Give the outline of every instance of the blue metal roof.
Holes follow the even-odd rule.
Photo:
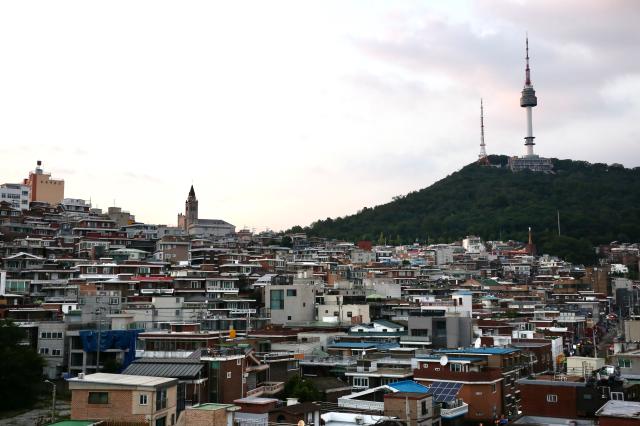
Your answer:
[[[391,387],[399,392],[416,393],[426,393],[429,391],[429,387],[423,385],[416,382],[412,380],[403,380],[405,381],[400,381],[388,384],[389,387]]]
[[[493,347],[489,348],[468,348],[453,350],[438,350],[434,352],[441,353],[446,353],[455,354],[459,353],[468,354],[494,355],[498,355],[511,354],[520,350],[516,348],[508,348]]]
[[[374,348],[376,347],[376,343],[366,342],[336,342],[334,343],[329,345],[329,347],[336,348],[362,349]]]
[[[484,359],[485,358],[477,357],[472,357],[456,356],[454,357],[448,358],[448,362],[463,361],[473,362],[478,361],[483,361]],[[443,357],[439,356],[421,356],[419,355],[415,357],[418,361],[423,360],[438,361]]]

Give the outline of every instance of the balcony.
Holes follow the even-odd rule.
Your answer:
[[[247,397],[258,397],[263,395],[267,395],[271,396],[279,393],[284,390],[284,382],[262,382],[255,388],[251,390],[247,391]]]
[[[457,417],[466,415],[468,412],[468,408],[469,408],[468,404],[460,400],[450,404],[448,403],[443,405],[441,409],[441,417],[445,419],[451,419]]]
[[[344,366],[342,367],[352,366],[356,364],[356,358],[346,358],[329,356],[327,357],[323,357],[305,356],[305,358],[299,361],[299,365],[305,365],[328,366]]]
[[[363,400],[344,398],[338,398],[338,404],[340,408],[356,409],[363,410],[380,412],[380,413],[384,412],[384,402],[380,402]]]
[[[449,366],[438,366],[429,367],[428,369],[422,368],[414,370],[414,376],[416,380],[431,380],[435,379],[439,380],[450,381],[481,382],[492,382],[502,379],[502,373],[500,369],[483,369],[480,371],[470,371],[466,372],[462,371],[451,371]]]

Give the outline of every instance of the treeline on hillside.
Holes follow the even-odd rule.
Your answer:
[[[554,159],[554,174],[527,172],[513,173],[505,167],[489,167],[471,164],[424,189],[396,198],[391,202],[371,208],[365,207],[356,214],[335,219],[329,218],[315,222],[308,228],[294,227],[291,231],[304,231],[311,235],[355,241],[363,239],[398,244],[414,242],[451,242],[469,235],[478,235],[486,240],[511,239],[526,241],[528,228],[532,227],[535,241],[540,251],[560,256],[577,263],[591,264],[595,261],[594,245],[611,242],[615,240],[623,242],[640,241],[640,168],[628,169],[620,165],[592,164],[586,162]],[[504,166],[508,158],[504,156],[490,156],[491,164]],[[559,212],[560,218],[560,236],[558,235],[557,216]]]

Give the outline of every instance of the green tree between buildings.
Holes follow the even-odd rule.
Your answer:
[[[310,380],[298,376],[294,376],[286,382],[284,389],[284,394],[285,398],[298,398],[299,402],[313,402],[322,400],[322,395],[321,393]]]
[[[21,344],[26,337],[26,332],[8,320],[0,320],[0,411],[27,408],[31,407],[37,399],[42,389],[42,371],[44,364],[44,359],[29,346]]]

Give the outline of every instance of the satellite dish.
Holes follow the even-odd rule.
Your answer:
[[[448,357],[445,355],[441,356],[441,357],[439,362],[441,366],[443,366],[447,365],[448,361]]]

